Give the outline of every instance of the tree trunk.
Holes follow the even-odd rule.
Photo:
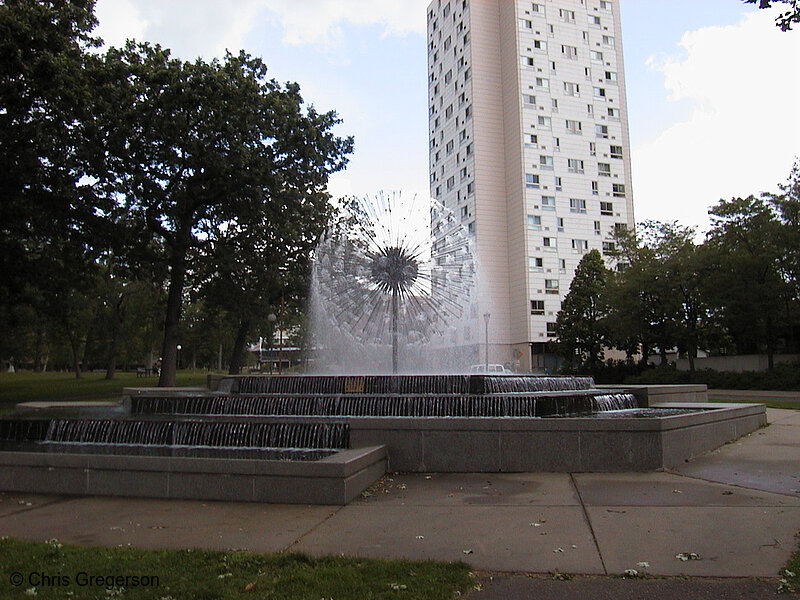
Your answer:
[[[66,330],[72,356],[73,368],[76,378],[81,378],[81,368],[80,364],[78,343],[76,337],[71,330],[69,326],[66,326]]]
[[[250,321],[245,319],[241,321],[238,328],[232,352],[229,368],[229,374],[239,374],[241,370],[242,360],[244,353],[247,335],[249,331]]]
[[[173,258],[170,273],[166,313],[164,325],[164,336],[161,355],[162,363],[158,387],[175,387],[177,366],[177,348],[182,298],[186,275],[186,256],[187,250],[184,245],[173,248]]]
[[[120,296],[115,303],[112,318],[112,326],[110,334],[109,349],[106,363],[107,365],[105,379],[110,380],[114,378],[117,359],[119,352],[119,336],[121,328],[121,322],[123,317],[122,308],[123,298]]]

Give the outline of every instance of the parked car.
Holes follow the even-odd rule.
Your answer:
[[[470,366],[470,373],[474,373],[479,374],[479,373],[498,374],[512,374],[512,371],[501,364],[488,364],[488,370],[486,364],[478,364]]]

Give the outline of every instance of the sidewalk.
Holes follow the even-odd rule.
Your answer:
[[[627,580],[602,578],[632,569],[655,576],[762,577],[774,579],[797,545],[795,537],[800,527],[800,411],[768,410],[770,426],[689,463],[674,472],[608,474],[554,473],[389,475],[371,489],[370,495],[343,507],[156,500],[102,497],[83,498],[0,493],[0,534],[34,541],[54,538],[76,544],[129,545],[150,548],[234,548],[258,551],[298,551],[316,555],[341,553],[371,557],[465,561],[482,574],[483,590],[470,594],[470,598],[668,598],[672,597],[765,598],[776,588],[774,581],[689,580]],[[488,573],[545,573],[556,572],[592,576],[563,581]],[[683,561],[675,557],[681,553],[696,553],[700,559]]]

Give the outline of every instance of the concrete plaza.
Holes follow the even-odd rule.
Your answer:
[[[769,426],[671,471],[632,473],[393,474],[385,477],[359,499],[345,506],[320,506],[93,497],[67,497],[7,493],[0,495],[0,534],[34,541],[55,538],[69,543],[154,548],[205,548],[357,555],[366,557],[453,560],[466,562],[479,572],[484,590],[471,593],[470,598],[500,598],[557,597],[669,598],[672,589],[676,597],[692,597],[691,585],[712,589],[707,597],[756,598],[776,588],[774,580],[796,546],[800,524],[800,411],[768,410]],[[683,575],[706,578],[768,578],[772,581],[711,579],[630,581],[603,577],[622,574],[628,568],[659,577]],[[512,574],[547,574],[555,571],[586,576],[567,582]],[[699,559],[681,560],[676,555],[695,553]],[[594,592],[594,585],[606,590],[605,595]]]

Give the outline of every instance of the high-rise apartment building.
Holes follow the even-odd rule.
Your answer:
[[[428,7],[428,52],[431,194],[451,209],[476,238],[481,286],[480,310],[489,314],[490,363],[516,362],[522,369],[547,367],[547,341],[553,338],[556,317],[581,257],[592,248],[607,254],[613,247],[612,234],[616,227],[633,227],[633,212],[629,141],[618,0],[433,0]]]

